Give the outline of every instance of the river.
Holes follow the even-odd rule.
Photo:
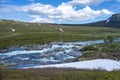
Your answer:
[[[25,46],[20,47],[16,47],[12,48],[6,52],[2,53],[0,53],[0,62],[6,65],[10,68],[22,68],[31,66],[35,66],[55,64],[63,63],[74,62],[78,60],[76,59],[82,55],[82,50],[81,50],[84,46],[98,44],[103,44],[104,42],[104,40],[93,40],[95,41],[90,41],[74,42],[64,42],[66,43],[60,42],[55,42],[47,44],[40,45],[42,44],[37,45]],[[120,38],[116,38],[115,40],[114,38],[114,42],[119,42],[120,40]]]

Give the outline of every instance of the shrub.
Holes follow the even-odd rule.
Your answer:
[[[93,45],[89,46],[86,46],[82,48],[83,51],[87,51],[92,50],[97,51],[98,49],[96,45],[93,46]]]
[[[114,38],[111,36],[107,36],[104,40],[105,43],[113,43]]]

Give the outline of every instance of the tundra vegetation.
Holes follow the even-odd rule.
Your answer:
[[[103,39],[108,36],[115,37],[120,37],[120,29],[118,28],[99,27],[95,27],[79,26],[69,26],[53,24],[44,24],[30,23],[18,22],[7,20],[2,20],[0,23],[0,47],[2,48],[14,46],[30,45],[33,44],[42,44],[52,42],[64,41],[62,42],[71,41],[81,41],[90,40]],[[60,29],[61,27],[64,31],[65,32],[61,32]],[[15,29],[14,30],[14,31],[11,30]]]
[[[70,41],[81,41],[90,40],[105,39],[105,44],[101,44],[89,46],[84,47],[82,50],[85,51],[83,55],[77,60],[86,60],[100,58],[107,58],[111,59],[120,60],[120,43],[117,43],[113,42],[113,38],[120,37],[120,29],[118,28],[98,27],[77,26],[69,26],[53,24],[44,24],[28,23],[2,20],[0,23],[0,48],[7,48],[17,46],[21,46],[37,44],[42,44],[52,42],[56,42],[61,41],[65,42]],[[38,69],[26,69],[28,70],[9,69],[5,68],[3,64],[0,64],[0,80],[120,80],[120,71],[111,71],[111,72],[96,70],[87,70],[69,69],[58,69],[54,68]],[[65,31],[63,32],[62,32],[58,29],[61,28]],[[11,30],[15,29],[14,30],[14,31]]]

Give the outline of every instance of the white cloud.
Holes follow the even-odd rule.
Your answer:
[[[55,15],[60,13],[56,10],[56,8],[50,5],[44,5],[40,3],[35,3],[33,4],[20,7],[21,11],[28,12],[32,12],[30,13],[35,14],[48,15]]]
[[[44,5],[39,3],[35,3],[37,4],[34,4],[23,6],[21,8],[22,11],[30,13],[34,15],[37,15],[46,16],[46,18],[51,18],[48,20],[52,19],[55,20],[53,19],[58,19],[58,20],[63,22],[66,21],[79,21],[89,19],[94,19],[96,17],[103,15],[108,15],[112,13],[113,12],[108,11],[107,9],[97,10],[93,10],[88,6],[86,6],[86,7],[82,9],[76,10],[76,8],[71,5],[67,5],[66,3],[63,3],[57,7],[54,7],[50,5]],[[37,17],[35,21],[37,21],[37,20],[39,21],[38,17]],[[42,19],[44,20],[48,21],[46,19]]]
[[[72,6],[63,4],[57,7],[57,9],[61,11],[62,15],[60,15],[60,20],[63,21],[82,21],[88,19],[92,19],[99,16],[104,15],[108,15],[112,13],[113,12],[108,11],[107,9],[97,10],[93,10],[88,6],[85,7],[85,8],[77,10]]]
[[[37,15],[30,15],[31,19],[32,17],[33,19],[31,22],[44,23],[52,23],[55,22],[51,19],[47,18],[43,18]]]
[[[98,5],[107,0],[73,0],[71,1],[70,1],[66,4],[75,5]]]
[[[32,22],[45,22],[49,23],[56,22],[64,22],[69,21],[67,22],[74,21],[72,22],[79,21],[83,21],[89,19],[93,19],[100,16],[104,15],[108,15],[112,14],[112,12],[106,9],[98,10],[94,10],[92,9],[88,6],[85,7],[81,9],[75,9],[77,8],[72,6],[74,5],[69,5],[65,3],[60,4],[59,6],[55,7],[51,5],[46,5],[39,3],[35,3],[33,4],[22,6],[5,6],[4,8],[0,9],[1,10],[17,11],[28,13],[30,16],[31,17],[33,18]]]

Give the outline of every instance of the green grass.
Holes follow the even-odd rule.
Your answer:
[[[61,41],[79,41],[88,40],[99,39],[103,38],[107,36],[120,37],[120,29],[114,28],[97,27],[77,26],[66,26],[51,24],[43,24],[27,23],[20,22],[8,21],[1,21],[0,24],[0,47],[2,48],[6,46],[19,46],[23,45],[40,44],[52,42]],[[59,27],[63,28],[64,32],[60,32],[59,29]],[[17,31],[13,32],[9,30],[12,29],[13,28]]]
[[[5,69],[0,70],[0,80],[120,80],[120,71],[114,71],[110,72],[95,70],[85,70],[69,69],[51,69],[47,68],[49,69],[35,69],[21,70]]]
[[[120,60],[120,42],[116,42],[118,43],[111,43],[101,44],[89,46],[84,47],[82,50],[84,50],[83,55],[77,60],[86,60],[95,59],[102,58],[109,59]]]
[[[8,47],[15,46],[29,45],[36,44],[40,44],[52,42],[61,41],[79,41],[88,40],[99,39],[103,39],[107,36],[118,37],[120,37],[120,30],[119,28],[115,28],[97,27],[77,26],[66,26],[51,24],[40,24],[28,23],[9,21],[0,21],[0,48],[2,48],[8,46]],[[120,80],[120,71],[114,71],[110,72],[94,70],[85,70],[67,69],[30,69],[26,70],[10,69],[5,69],[4,65],[0,64],[0,80]],[[117,52],[119,52],[120,46],[119,48],[120,43],[112,43],[111,45],[115,46],[118,45],[118,47],[114,47],[110,46],[107,44],[101,45],[97,45],[97,48],[102,48],[101,50],[99,49],[93,49],[95,48],[86,51],[82,57],[80,58],[81,60],[88,59],[92,59],[99,58],[102,56],[104,56],[107,55],[106,58],[108,58],[108,55],[108,54],[113,56],[114,55],[117,56]],[[64,32],[61,33],[59,30],[59,27],[63,28]],[[11,33],[10,29],[13,28],[17,31]],[[114,53],[116,53],[116,55],[115,54],[111,54]],[[112,53],[110,53],[111,51]],[[103,58],[105,57],[101,57]]]

